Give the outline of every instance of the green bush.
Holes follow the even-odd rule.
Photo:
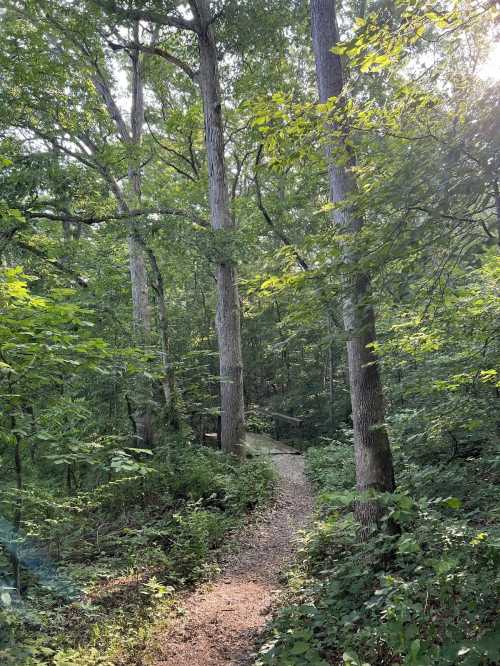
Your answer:
[[[168,558],[175,576],[182,582],[192,582],[200,578],[203,573],[203,565],[207,563],[211,550],[221,545],[224,538],[230,527],[234,526],[234,520],[218,512],[200,509],[196,506],[188,506],[184,511],[174,516],[174,527],[172,531],[173,542],[168,552]]]
[[[11,665],[53,663],[62,665],[75,663],[89,665],[114,663],[112,655],[123,649],[131,654],[143,640],[144,629],[158,611],[159,590],[169,590],[193,583],[211,573],[214,548],[218,548],[245,513],[270,499],[274,486],[274,474],[270,465],[261,460],[242,463],[219,452],[178,441],[156,450],[147,460],[148,473],[130,474],[125,470],[114,478],[93,488],[66,496],[63,487],[56,492],[27,485],[24,491],[23,519],[24,549],[30,548],[51,565],[54,585],[39,579],[37,566],[32,572],[23,569],[24,598],[21,604],[14,603],[4,587],[0,603],[0,662]],[[10,562],[5,558],[0,563],[0,574],[9,572]]]
[[[348,489],[352,488],[355,482],[355,474],[353,452],[352,446],[339,441],[334,441],[327,446],[309,449],[307,455],[307,474],[318,490],[326,489],[339,488]]]
[[[341,663],[362,665],[404,664],[411,666],[493,665],[500,661],[500,626],[496,617],[499,588],[500,541],[493,487],[477,482],[486,479],[493,482],[493,470],[499,461],[494,452],[480,460],[456,461],[443,470],[441,465],[418,467],[409,460],[397,460],[397,467],[405,469],[396,494],[380,498],[387,506],[388,516],[400,523],[401,533],[395,536],[379,533],[364,543],[360,542],[355,520],[351,510],[353,473],[352,450],[350,446],[337,444],[308,452],[308,465],[311,476],[320,491],[319,519],[307,539],[294,604],[284,609],[270,629],[267,642],[262,649],[259,664],[285,665]],[[440,473],[444,479],[442,488],[438,482]]]

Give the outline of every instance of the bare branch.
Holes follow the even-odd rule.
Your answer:
[[[197,182],[195,177],[194,177],[186,171],[185,171],[179,167],[175,164],[167,160],[160,155],[156,156],[161,162],[170,167],[180,175],[181,175],[189,180],[193,182]]]
[[[122,141],[126,143],[130,142],[131,138],[127,126],[110,90],[109,86],[96,64],[94,65],[96,72],[91,78],[95,88],[103,100],[106,107],[111,118],[115,123]]]
[[[89,155],[84,155],[81,153],[76,152],[59,142],[53,137],[35,127],[31,127],[30,129],[35,135],[51,144],[56,149],[71,157],[92,169],[97,169],[98,165],[91,159]]]
[[[407,209],[410,211],[417,211],[425,213],[432,217],[438,217],[449,220],[453,221],[471,223],[476,224],[481,221],[471,217],[462,217],[444,213],[436,210],[432,210],[421,206],[412,206]],[[491,207],[487,207],[483,210],[487,210]],[[483,212],[482,210],[477,212]]]
[[[194,176],[188,173],[179,167],[164,159],[159,154],[158,156],[160,160],[190,180],[196,182],[198,175],[198,171],[193,163],[184,155],[174,148],[171,148],[160,141],[160,140],[153,131],[148,119],[146,117],[146,122],[152,139],[162,149],[184,161],[194,172]]]
[[[231,202],[236,198],[237,189],[242,171],[245,163],[248,158],[253,152],[250,150],[243,155],[241,161],[235,153],[234,157],[236,164],[236,172],[233,179],[231,187]]]

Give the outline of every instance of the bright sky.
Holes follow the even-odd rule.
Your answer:
[[[500,81],[500,41],[492,44],[488,58],[479,66],[478,73],[481,79],[495,81]]]

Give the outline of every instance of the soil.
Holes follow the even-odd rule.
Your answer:
[[[238,546],[225,564],[221,575],[214,581],[203,586],[182,600],[182,615],[172,622],[165,633],[154,637],[154,650],[150,650],[144,665],[159,666],[204,666],[251,665],[255,660],[255,645],[259,634],[266,623],[280,593],[280,578],[290,563],[300,543],[300,531],[307,526],[312,514],[312,497],[309,485],[304,476],[304,461],[302,456],[286,454],[272,456],[279,475],[279,488],[276,502],[259,518],[258,522],[248,527],[238,539]]]

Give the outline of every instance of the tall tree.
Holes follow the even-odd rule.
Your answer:
[[[115,122],[119,138],[129,151],[128,176],[130,192],[128,199],[116,180],[110,178],[110,186],[117,199],[120,211],[125,215],[129,214],[131,209],[139,209],[141,204],[141,180],[140,151],[144,121],[144,87],[142,54],[137,50],[130,50],[131,89],[130,130],[127,125],[112,94],[105,75],[100,71],[96,59],[94,63],[96,71],[93,77],[93,83],[100,94],[112,120]],[[128,221],[128,236],[129,266],[131,282],[134,335],[137,345],[144,348],[151,342],[151,317],[146,262],[137,219],[131,217]],[[134,400],[135,406],[134,420],[135,424],[135,435],[140,446],[151,447],[154,439],[150,404],[151,400],[151,382],[143,376],[139,382]],[[133,28],[134,43],[139,41],[139,23],[135,22]]]
[[[191,0],[189,5],[194,18],[185,18],[176,10],[164,12],[145,9],[125,9],[108,0],[95,0],[96,4],[111,12],[133,21],[141,20],[148,21],[159,28],[167,26],[195,33],[197,37],[199,57],[199,72],[195,72],[185,63],[175,56],[161,48],[150,48],[138,45],[143,50],[160,56],[179,67],[200,85],[203,104],[208,171],[208,189],[212,231],[216,240],[218,257],[216,274],[218,299],[216,321],[220,363],[221,401],[221,438],[223,450],[243,458],[244,452],[244,403],[239,301],[236,266],[230,250],[232,232],[236,226],[230,210],[225,163],[222,100],[219,78],[218,56],[213,24],[217,17],[208,0]]]
[[[214,18],[208,0],[193,0],[190,5],[195,16],[200,62],[199,80],[203,103],[208,169],[210,211],[212,228],[217,235],[234,231],[235,224],[230,210],[225,165],[222,102],[219,77],[216,42],[213,27]],[[232,258],[221,253],[217,266],[217,283],[218,299],[216,321],[220,360],[221,392],[221,440],[223,449],[239,456],[244,456],[244,417],[243,368],[241,346],[239,300],[236,268]]]
[[[331,124],[324,130],[332,136],[326,138],[326,151],[329,167],[330,200],[333,205],[332,222],[340,228],[341,232],[349,236],[349,242],[344,243],[343,256],[346,274],[343,287],[343,319],[346,336],[355,449],[357,489],[362,492],[372,490],[393,492],[395,486],[391,450],[384,422],[383,394],[378,364],[372,346],[376,338],[375,327],[375,315],[371,299],[370,276],[359,267],[359,257],[355,251],[356,237],[364,225],[364,220],[351,203],[357,189],[354,173],[355,157],[349,143],[349,128]],[[335,0],[311,0],[312,39],[315,58],[317,83],[320,102],[325,103],[333,97],[341,105],[344,85],[343,69],[340,56],[331,52],[339,40]],[[362,524],[376,523],[381,518],[381,507],[375,502],[362,501],[357,504],[357,515]]]

